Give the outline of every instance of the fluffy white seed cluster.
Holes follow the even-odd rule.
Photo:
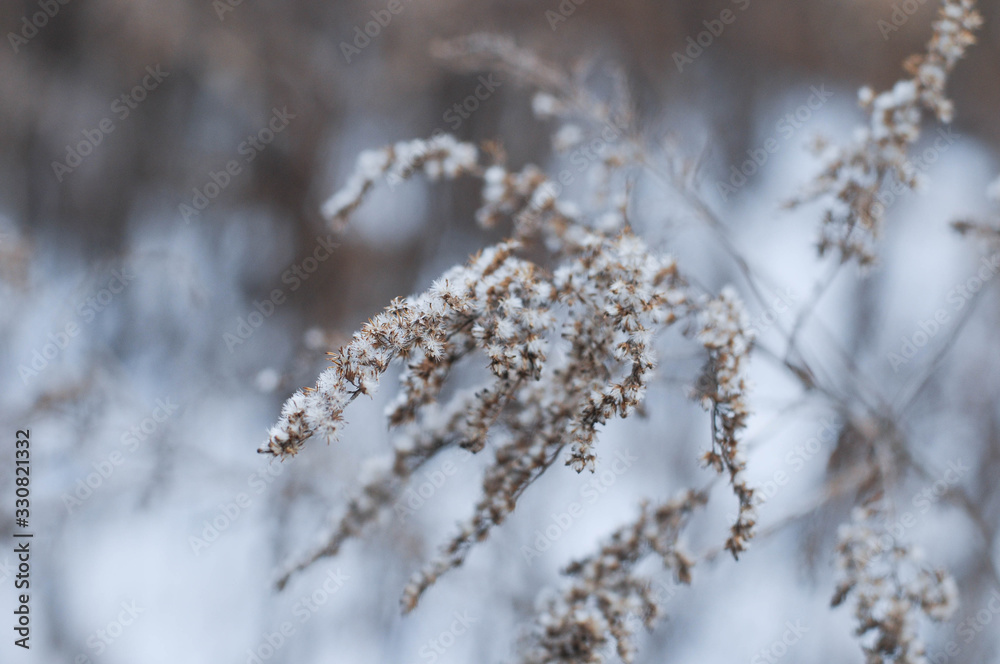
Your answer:
[[[976,42],[972,32],[982,26],[982,18],[975,9],[975,0],[945,0],[937,18],[933,25],[933,34],[929,43],[926,56],[917,56],[907,63],[907,68],[913,72],[921,95],[921,100],[942,122],[950,122],[953,117],[953,105],[945,95],[945,87],[948,75],[963,56],[968,47]]]
[[[344,187],[323,204],[321,212],[334,228],[340,228],[348,217],[362,202],[365,196],[383,176],[391,186],[409,178],[421,168],[430,179],[454,178],[464,173],[477,171],[478,151],[475,145],[458,141],[450,134],[440,134],[426,140],[401,141],[391,146],[376,150],[365,150],[358,156],[355,168]]]
[[[889,519],[883,503],[873,502],[854,510],[851,523],[840,527],[837,562],[844,575],[831,604],[838,606],[850,596],[854,601],[854,611],[858,624],[856,632],[860,637],[867,664],[927,664],[924,645],[918,633],[922,616],[937,622],[948,620],[957,608],[958,594],[954,580],[942,569],[929,569],[921,563],[917,554],[891,534],[886,526]]]
[[[529,209],[541,209],[551,202],[554,197],[546,175],[536,166],[529,166],[520,172],[510,173],[502,165],[493,165],[486,170],[484,177],[483,204],[477,212],[477,222],[484,227],[494,227],[502,220],[512,216],[520,210]]]
[[[595,466],[594,444],[599,426],[615,416],[626,417],[640,404],[654,362],[651,348],[652,330],[694,313],[671,258],[657,257],[639,238],[627,232],[608,238],[577,227],[578,233],[565,232],[565,226],[556,225],[562,229],[562,249],[572,258],[554,271],[553,282],[557,301],[568,316],[561,335],[568,349],[540,380],[519,385],[508,399],[501,428],[493,433],[498,440],[494,463],[487,469],[483,484],[483,494],[472,517],[436,559],[415,575],[404,592],[403,609],[413,609],[424,591],[446,571],[462,564],[473,543],[485,539],[493,527],[502,523],[514,509],[521,493],[556,461],[566,445],[572,447],[567,463],[579,471]],[[562,225],[570,220],[557,216]]]
[[[876,94],[868,87],[860,89],[859,100],[870,116],[869,126],[858,130],[853,144],[835,153],[821,173],[801,197],[791,201],[793,205],[820,198],[826,203],[818,249],[822,255],[832,250],[838,252],[842,261],[855,259],[863,266],[872,264],[876,257],[875,246],[886,211],[878,199],[882,187],[894,179],[908,188],[917,187],[919,174],[908,160],[907,149],[919,138],[923,109],[931,110],[941,122],[949,123],[953,116],[953,106],[944,93],[949,74],[970,45],[976,42],[972,32],[982,23],[973,0],[944,0],[925,53],[911,56],[904,65],[911,77],[897,82],[892,89]]]
[[[748,332],[746,314],[741,301],[731,288],[724,288],[719,297],[708,302],[700,311],[697,338],[710,353],[704,376],[696,392],[703,406],[712,413],[713,448],[703,456],[703,461],[720,473],[726,472],[739,502],[737,522],[733,526],[725,547],[736,557],[746,549],[756,521],[754,502],[754,490],[747,484],[745,476],[745,459],[739,444],[738,434],[745,427],[749,412],[745,398],[748,388],[745,377],[745,362],[754,338]]]
[[[688,491],[672,501],[656,507],[643,505],[638,520],[614,532],[596,554],[573,563],[563,572],[573,580],[560,596],[548,602],[539,616],[531,642],[523,660],[526,664],[547,664],[561,662],[576,664],[600,664],[606,660],[603,653],[609,643],[613,644],[619,658],[626,663],[633,662],[636,651],[631,616],[642,615],[645,628],[651,628],[661,610],[653,596],[650,582],[635,573],[636,566],[647,557],[654,556],[683,583],[690,583],[692,562],[678,545],[677,540],[693,511],[708,500],[704,494]]]
[[[355,334],[353,340],[332,357],[333,366],[321,374],[314,389],[301,390],[286,402],[279,423],[271,429],[268,443],[259,451],[281,456],[295,454],[309,437],[316,436],[328,441],[334,440],[343,424],[343,409],[361,394],[373,395],[378,390],[380,378],[395,359],[408,360],[400,401],[393,407],[392,421],[405,422],[418,405],[432,401],[444,379],[438,368],[446,369],[473,345],[482,349],[490,358],[492,371],[501,379],[537,377],[544,359],[545,342],[539,335],[553,320],[545,312],[552,288],[534,278],[535,266],[512,255],[518,243],[510,242],[486,249],[472,259],[468,265],[452,268],[426,294],[396,300]]]
[[[649,374],[656,360],[651,345],[654,329],[671,324],[688,311],[689,298],[677,275],[676,265],[670,257],[662,258],[649,251],[645,243],[629,232],[624,232],[602,248],[593,247],[556,271],[555,285],[563,300],[580,312],[580,317],[593,317],[604,322],[606,333],[598,341],[607,348],[620,368],[610,379],[590,385],[583,414],[570,431],[573,448],[569,462],[577,471],[594,468],[592,449],[598,426],[617,415],[625,418],[641,403]]]

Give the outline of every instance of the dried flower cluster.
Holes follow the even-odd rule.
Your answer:
[[[841,526],[838,550],[838,563],[845,577],[838,587],[832,604],[837,607],[849,597],[854,597],[857,634],[861,636],[867,664],[925,664],[924,646],[918,634],[920,615],[935,621],[946,621],[957,608],[958,597],[956,584],[944,570],[931,570],[922,565],[918,555],[891,533],[888,526],[889,516],[884,505],[878,501],[854,509],[852,523]]]
[[[708,500],[704,494],[689,491],[672,501],[656,507],[643,505],[639,519],[615,532],[594,556],[572,563],[564,572],[573,581],[559,598],[550,601],[539,618],[532,644],[523,660],[528,664],[560,662],[581,664],[605,662],[602,651],[613,641],[618,656],[625,662],[633,661],[635,650],[629,617],[635,615],[642,616],[645,627],[652,628],[660,610],[647,580],[634,574],[635,566],[647,556],[657,556],[681,583],[690,583],[691,560],[677,545],[678,536],[694,510]]]
[[[420,295],[398,299],[355,334],[351,342],[332,355],[333,366],[321,374],[315,387],[291,396],[261,452],[283,457],[296,454],[311,437],[332,441],[341,433],[346,407],[361,394],[373,395],[391,364],[402,364],[399,394],[387,410],[388,422],[400,432],[394,458],[385,460],[316,549],[286,570],[279,583],[320,557],[335,554],[343,543],[393,507],[414,470],[444,449],[457,446],[477,454],[489,439],[494,449],[473,514],[438,556],[413,576],[403,593],[403,610],[414,609],[422,593],[444,573],[462,563],[472,546],[508,517],[524,490],[568,450],[566,462],[578,472],[595,469],[598,432],[610,419],[631,415],[642,403],[656,364],[654,334],[681,321],[685,333],[706,348],[710,389],[697,395],[712,415],[712,448],[705,460],[719,472],[727,472],[740,502],[740,516],[726,545],[736,556],[752,536],[752,490],[746,485],[737,435],[747,418],[743,372],[752,341],[740,301],[731,289],[714,298],[687,283],[670,256],[658,254],[629,229],[626,197],[590,218],[559,197],[560,188],[534,165],[512,172],[496,159],[483,167],[477,147],[446,135],[363,153],[346,185],[324,205],[324,215],[339,229],[379,180],[407,179],[421,170],[431,178],[469,176],[483,180],[483,202],[475,217],[482,227],[511,223],[512,238],[478,253],[466,265],[452,268]],[[445,404],[437,401],[457,361],[476,352],[488,360],[491,378],[477,390],[456,393]],[[531,262],[522,257],[529,245],[545,249],[543,262]],[[642,517],[667,527],[672,507]],[[688,567],[674,563],[685,577]]]
[[[897,82],[892,89],[876,94],[867,86],[859,91],[859,100],[870,116],[869,126],[858,130],[853,144],[836,152],[806,192],[790,204],[796,205],[809,200],[822,199],[826,205],[819,243],[820,255],[834,248],[843,260],[857,259],[861,265],[869,265],[875,261],[875,245],[885,213],[885,207],[878,198],[883,186],[894,180],[911,189],[919,185],[919,174],[908,160],[908,148],[919,138],[923,109],[931,110],[941,122],[949,123],[953,116],[953,106],[944,93],[949,74],[974,40],[973,32],[983,22],[972,0],[944,0],[925,54],[913,55],[903,64],[911,77]]]
[[[321,211],[334,229],[339,229],[380,178],[384,177],[392,185],[409,178],[421,168],[430,179],[437,179],[442,175],[452,178],[476,168],[477,151],[474,145],[458,142],[450,135],[442,134],[427,140],[402,141],[379,150],[366,150],[359,155],[355,171],[341,190],[325,202]]]
[[[428,461],[442,450],[455,445],[467,412],[474,404],[475,394],[466,392],[442,409],[436,402],[422,409],[420,426],[409,425],[401,429],[391,455],[370,458],[362,477],[363,485],[359,493],[350,499],[345,510],[329,533],[324,534],[317,548],[301,559],[288,565],[278,578],[277,587],[282,589],[294,573],[307,567],[320,558],[335,556],[346,541],[361,534],[368,525],[377,521],[382,514],[399,507],[401,495],[405,489],[407,480]]]
[[[286,404],[281,423],[274,429],[266,451],[277,455],[294,454],[308,438],[316,434],[327,440],[335,439],[343,421],[343,409],[360,394],[372,395],[378,390],[379,380],[394,360],[407,361],[400,396],[389,417],[393,425],[411,420],[419,406],[434,401],[452,364],[477,346],[487,353],[499,384],[489,394],[482,393],[482,418],[487,421],[503,396],[522,378],[537,378],[544,360],[545,342],[540,336],[553,319],[546,313],[552,286],[535,278],[535,266],[513,256],[515,241],[489,248],[475,257],[467,266],[451,269],[426,293],[416,298],[398,299],[356,333],[352,341],[333,357],[334,366],[321,375],[316,388],[297,393]],[[472,425],[467,447],[479,449],[482,432]]]
[[[664,178],[638,141],[627,133],[629,103],[596,99],[577,78],[494,35],[478,35],[434,46],[437,54],[469,69],[488,65],[536,88],[532,106],[538,117],[558,122],[551,144],[556,152],[570,149],[599,132],[608,148],[587,163],[604,189],[585,204],[567,200],[560,183],[534,164],[509,170],[499,143],[480,148],[445,134],[362,153],[345,185],[322,208],[331,226],[339,230],[382,179],[391,184],[423,173],[431,179],[473,178],[481,183],[481,203],[474,216],[480,227],[504,229],[509,237],[447,271],[423,293],[395,300],[336,352],[315,386],[292,395],[260,452],[284,458],[295,454],[313,437],[330,442],[343,432],[345,410],[358,395],[374,395],[390,366],[400,366],[399,392],[385,412],[395,437],[393,454],[374,459],[359,491],[315,549],[283,571],[279,585],[321,557],[336,555],[344,543],[396,508],[414,472],[447,449],[491,455],[471,514],[436,556],[411,577],[402,594],[402,609],[410,612],[440,576],[463,563],[471,550],[511,515],[525,489],[560,460],[579,473],[597,468],[601,427],[640,410],[657,369],[656,336],[674,325],[705,352],[704,370],[693,395],[710,414],[711,439],[701,460],[727,479],[740,505],[724,547],[737,558],[754,535],[756,495],[748,483],[741,434],[748,420],[746,365],[754,342],[740,298],[730,287],[710,294],[686,277],[671,256],[655,251],[632,230],[629,217],[630,168]],[[872,119],[855,144],[832,159],[805,199],[828,198],[820,252],[836,248],[842,260],[870,264],[883,211],[877,196],[887,182],[917,183],[906,149],[917,140],[924,108],[948,123],[953,109],[943,93],[947,77],[970,43],[980,20],[970,0],[945,0],[926,53],[906,62],[912,77],[877,96],[866,88],[860,96]],[[684,584],[694,563],[676,544],[681,530],[708,493],[690,491],[657,508],[644,504],[637,520],[618,529],[597,552],[565,569],[571,581],[561,596],[545,604],[523,659],[527,662],[604,662],[611,646],[626,663],[633,659],[636,616],[649,628],[660,609],[637,565],[654,555]],[[923,648],[916,633],[920,615],[944,620],[955,605],[955,584],[943,573],[922,568],[911,551],[888,535],[884,504],[868,501],[842,530],[838,553],[845,576],[833,604],[853,596],[868,662],[922,662]],[[444,390],[464,358],[480,359],[489,372],[475,390]],[[675,167],[687,203],[711,216],[688,182],[697,168]],[[819,388],[808,370],[786,360],[784,364],[808,389]],[[893,479],[877,468],[866,484],[889,489]]]
[[[697,336],[709,353],[709,359],[705,374],[707,378],[696,393],[705,408],[712,412],[713,449],[705,454],[704,461],[720,473],[727,472],[732,486],[739,500],[739,511],[737,521],[731,528],[731,535],[725,546],[735,555],[745,549],[747,540],[751,538],[755,522],[754,491],[746,482],[744,471],[746,463],[737,436],[745,426],[749,411],[744,397],[747,391],[742,364],[752,341],[746,334],[747,324],[743,319],[742,306],[734,291],[728,288],[723,290],[719,298],[711,302],[699,313],[700,325]]]
[[[600,230],[589,227],[572,206],[558,201],[551,184],[535,166],[514,174],[495,164],[483,170],[467,157],[476,149],[448,138],[361,155],[356,173],[326,207],[333,223],[359,204],[378,173],[399,172],[403,178],[434,163],[462,164],[441,170],[447,178],[465,174],[482,176],[484,204],[475,216],[485,226],[506,218],[514,222],[514,238],[478,253],[467,265],[450,269],[422,295],[396,300],[355,334],[354,339],[333,356],[333,366],[321,375],[315,388],[302,391],[290,398],[263,451],[278,456],[294,455],[310,437],[335,440],[344,422],[343,411],[359,394],[373,395],[392,362],[402,363],[401,388],[387,415],[391,426],[409,425],[418,443],[398,449],[390,470],[369,483],[321,547],[293,570],[318,557],[335,553],[343,540],[390,506],[414,468],[448,445],[458,445],[476,453],[492,435],[496,443],[495,461],[485,472],[482,495],[472,517],[437,558],[415,575],[403,594],[407,611],[442,573],[461,564],[472,545],[505,519],[526,487],[551,466],[565,447],[571,449],[567,463],[578,471],[595,468],[594,448],[599,427],[615,417],[626,417],[640,405],[655,362],[653,333],[685,318],[693,335],[707,350],[714,391],[699,395],[712,412],[713,442],[710,463],[720,471],[728,470],[741,504],[740,519],[727,546],[735,554],[744,549],[753,526],[749,508],[752,492],[743,481],[736,434],[745,424],[743,360],[751,348],[740,303],[729,289],[715,300],[695,292],[680,276],[674,260],[657,254],[627,228],[621,213],[614,224],[603,213]],[[461,393],[441,407],[431,411],[456,361],[478,350],[488,359],[493,380],[471,394]],[[537,240],[546,247],[554,264],[551,270],[516,256],[523,243]],[[562,351],[557,361],[548,360],[549,345],[558,342]]]

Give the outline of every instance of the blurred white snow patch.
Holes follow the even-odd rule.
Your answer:
[[[255,378],[254,383],[256,388],[263,393],[270,393],[277,389],[280,383],[281,377],[280,373],[273,368],[268,367],[260,371]]]
[[[995,201],[1000,202],[1000,177],[999,177],[991,183],[988,189],[988,195]]]
[[[306,348],[310,350],[320,350],[325,345],[326,336],[323,330],[317,327],[311,327],[303,334],[303,342]]]
[[[176,431],[176,438],[200,441],[198,448],[203,462],[212,462],[220,464],[207,463],[206,467],[227,468],[238,476],[243,475],[245,485],[246,474],[263,465],[255,450],[266,437],[266,432],[271,423],[269,419],[274,406],[270,397],[261,395],[255,391],[233,392],[216,389],[200,395],[195,401],[180,404],[190,406]],[[212,489],[212,483],[208,483],[205,488]]]
[[[253,554],[262,550],[266,542],[263,531],[250,532],[234,528],[222,535],[203,556],[194,556],[188,542],[190,531],[188,516],[168,506],[153,514],[142,512],[127,514],[105,514],[105,519],[71,523],[66,530],[64,545],[75,553],[67,559],[63,599],[73,620],[67,627],[73,653],[82,652],[96,659],[96,650],[86,642],[99,628],[116,635],[118,628],[109,626],[123,614],[123,603],[131,609],[130,624],[121,626],[121,634],[106,646],[98,661],[110,664],[140,661],[152,664],[182,661],[195,663],[229,661],[254,641],[253,627],[262,624],[263,606],[242,596],[234,597],[231,589],[249,584],[261,585],[268,576],[267,557]],[[150,642],[159,645],[150,650]]]

